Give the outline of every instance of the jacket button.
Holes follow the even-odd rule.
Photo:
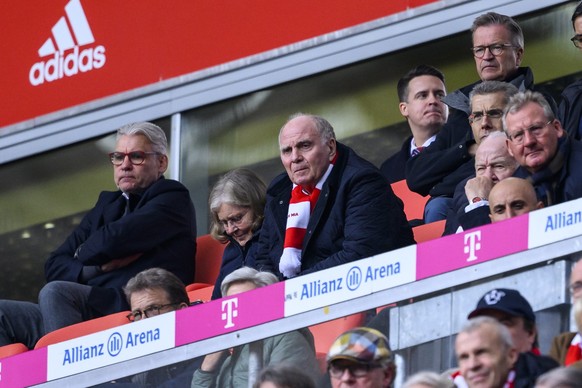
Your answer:
[[[280,199],[279,204],[282,205],[283,203],[282,199],[281,201]]]

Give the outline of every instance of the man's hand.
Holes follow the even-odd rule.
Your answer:
[[[213,353],[209,354],[205,356],[200,368],[203,372],[213,372],[220,368],[224,358],[228,355],[228,351],[226,350]]]
[[[101,270],[104,272],[109,272],[114,270],[117,269],[125,267],[137,260],[140,256],[141,258],[142,253],[139,253],[123,258],[111,260],[111,261],[102,265],[101,266]]]
[[[468,201],[471,202],[473,198],[479,197],[483,199],[487,199],[491,190],[493,186],[493,182],[490,178],[483,176],[478,176],[467,181],[465,187],[465,191]]]

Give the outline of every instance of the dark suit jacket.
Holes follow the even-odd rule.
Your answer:
[[[360,157],[351,149],[339,143],[337,160],[328,178],[324,184],[315,207],[310,217],[306,235],[302,247],[301,274],[317,271],[406,246],[414,243],[411,229],[404,214],[402,202],[395,196],[389,184],[376,167]],[[285,172],[274,179],[267,191],[267,201],[264,220],[256,258],[256,268],[271,271],[283,278],[279,271],[279,261],[282,254],[289,204],[291,196],[292,183]]]
[[[390,184],[400,181],[405,179],[405,171],[406,163],[410,157],[410,148],[412,137],[413,136],[409,136],[404,142],[400,150],[391,156],[386,160],[382,164],[380,168],[382,175],[384,175]]]
[[[164,268],[176,274],[186,285],[194,280],[194,259],[196,247],[196,224],[194,207],[190,199],[189,192],[180,182],[167,180],[162,177],[148,188],[141,196],[133,211],[122,217],[126,203],[121,191],[101,193],[96,204],[83,219],[80,224],[57,250],[51,254],[45,264],[46,282],[61,280],[86,284],[93,287],[89,299],[90,304],[97,314],[105,315],[129,308],[122,290],[129,279],[141,271],[154,267]],[[99,272],[84,282],[82,276],[83,266],[97,266],[138,253],[142,254],[139,259],[127,266],[108,272]]]

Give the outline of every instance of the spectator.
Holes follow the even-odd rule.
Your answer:
[[[483,316],[487,316],[495,319],[508,328],[512,338],[512,343],[518,352],[532,352],[539,354],[537,347],[537,335],[536,318],[530,303],[516,290],[504,288],[499,288],[491,290],[484,294],[477,304],[476,308],[468,315],[468,319]]]
[[[562,99],[559,108],[558,117],[566,132],[572,137],[578,140],[582,139],[582,79],[579,79],[564,89],[562,93]],[[575,34],[571,39],[576,48],[582,49],[582,2],[577,5],[571,18],[572,24]]]
[[[281,129],[279,137],[281,159],[287,172],[275,178],[268,189],[265,217],[256,258],[258,268],[268,270],[287,278],[328,268],[409,245],[414,243],[411,229],[405,217],[402,204],[393,193],[388,183],[375,166],[360,157],[351,149],[336,141],[333,129],[328,121],[318,116],[296,114]]]
[[[566,135],[559,121],[555,117],[548,103],[541,94],[536,92],[528,91],[514,95],[510,100],[503,115],[503,125],[509,140],[508,145],[510,154],[517,160],[520,166],[514,175],[529,179],[536,189],[537,197],[547,206],[579,198],[582,194],[582,181],[579,168],[582,163],[582,144]]]
[[[582,388],[582,370],[571,368],[558,368],[544,374],[538,378],[535,388]]]
[[[569,285],[571,295],[573,300],[576,300],[582,298],[582,261],[579,260],[573,265],[570,278],[570,287]]]
[[[347,331],[339,336],[332,344],[327,356],[328,369],[332,387],[336,388],[348,386],[353,387],[382,388],[390,387],[396,375],[396,368],[392,353],[389,347],[387,338],[377,330],[365,327],[360,327]]]
[[[214,186],[209,197],[209,205],[211,213],[210,235],[222,243],[228,243],[223,254],[220,271],[213,290],[212,299],[216,299],[222,297],[220,287],[224,277],[235,270],[244,266],[255,267],[255,258],[261,227],[263,221],[266,191],[266,186],[258,176],[249,169],[234,169],[222,176]]]
[[[191,384],[192,388],[215,387],[247,387],[249,383],[249,344],[234,347],[231,353],[227,350],[207,355],[204,359],[200,368],[196,370]],[[315,349],[312,335],[308,329],[304,328],[299,330],[274,336],[263,340],[263,367],[285,363],[299,368],[316,380],[319,374],[315,354]],[[261,272],[248,267],[242,267],[227,275],[223,281],[221,287],[223,296],[230,296],[254,289],[272,284],[278,281],[276,276],[267,272]]]
[[[253,386],[253,388],[317,388],[312,378],[300,369],[293,366],[290,366],[283,364],[266,367],[261,373],[258,379]]]
[[[450,234],[490,223],[488,201],[491,189],[501,181],[512,176],[518,166],[517,161],[510,155],[506,144],[507,138],[503,132],[494,132],[483,140],[477,150],[475,157],[475,177],[466,180],[457,185],[452,206],[449,210],[444,234]]]
[[[421,371],[409,377],[405,382],[401,388],[454,388],[453,382],[449,379],[436,373],[428,371]]]
[[[380,169],[383,175],[392,183],[405,179],[405,168],[407,160],[419,153],[433,142],[438,132],[447,120],[448,112],[447,106],[441,100],[446,95],[445,80],[444,75],[436,68],[426,65],[421,65],[414,68],[398,80],[397,89],[399,101],[399,108],[401,115],[405,117],[412,133],[404,142],[400,151],[391,156],[382,164]]]
[[[455,350],[460,372],[454,379],[457,386],[501,388],[508,386],[516,388],[529,387],[534,385],[537,377],[549,370],[555,368],[558,364],[541,364],[534,362],[535,356],[529,352],[520,354],[513,345],[511,335],[506,327],[493,318],[485,316],[480,316],[469,320],[463,327],[461,331],[457,336],[455,343]]]
[[[475,19],[471,28],[472,38],[472,51],[480,80],[451,93],[442,100],[452,108],[447,122],[434,141],[418,158],[407,161],[406,178],[410,189],[423,195],[442,198],[437,201],[431,200],[432,211],[440,215],[440,219],[446,218],[447,210],[450,205],[456,185],[473,173],[471,159],[475,155],[477,138],[472,135],[469,125],[469,116],[472,111],[484,112],[482,108],[469,109],[469,96],[472,90],[483,81],[495,80],[511,83],[521,91],[534,88],[533,73],[528,67],[520,67],[524,52],[524,44],[523,33],[518,23],[510,17],[493,12],[480,15]]]
[[[582,333],[582,307],[582,299],[576,299],[573,304],[574,316],[578,332],[568,332],[560,334],[553,339],[551,349],[549,355],[563,366],[572,366],[578,368],[582,368]]]
[[[489,201],[490,217],[492,222],[497,222],[530,212],[531,211],[539,209],[543,207],[543,203],[537,200],[535,189],[529,181],[520,178],[510,177],[495,185],[491,191],[489,197]]]
[[[135,123],[124,126],[117,131],[117,141],[115,149],[109,156],[113,169],[114,180],[119,190],[115,192],[102,192],[95,206],[83,219],[80,224],[57,250],[51,254],[45,264],[46,279],[48,283],[40,292],[38,304],[0,300],[0,345],[21,341],[31,349],[43,334],[75,323],[129,309],[122,288],[129,279],[145,269],[156,267],[164,268],[175,274],[185,283],[193,282],[196,227],[194,208],[188,191],[181,183],[162,177],[168,166],[167,142],[164,132],[156,125],[149,123]]]
[[[189,298],[182,281],[169,271],[159,268],[152,268],[141,272],[129,280],[124,289],[125,294],[130,305],[131,312],[128,316],[129,321],[137,321],[180,309],[186,308],[190,305]],[[194,359],[137,374],[129,378],[132,383],[139,386],[147,386],[158,387],[166,384],[170,386],[186,386],[191,381],[193,370],[199,366],[200,360]]]

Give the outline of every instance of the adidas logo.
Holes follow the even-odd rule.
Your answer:
[[[80,50],[80,46],[92,45],[95,40],[81,4],[79,0],[71,0],[65,7],[66,16],[61,17],[51,30],[52,34],[38,50],[39,57],[43,58],[52,55],[50,59],[34,63],[29,72],[29,81],[34,87],[47,82],[52,82],[65,77],[69,77],[103,67],[106,61],[105,47],[101,45]]]

